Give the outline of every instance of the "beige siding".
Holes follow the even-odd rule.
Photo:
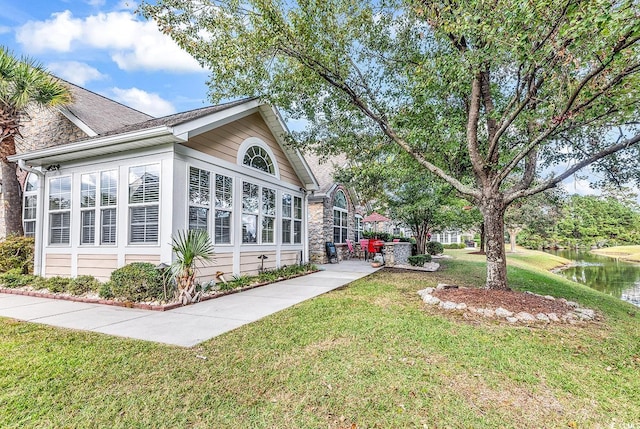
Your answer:
[[[197,281],[204,282],[213,280],[217,271],[222,271],[225,275],[225,279],[230,280],[233,275],[233,256],[232,252],[227,254],[216,254],[212,262],[207,263],[203,266],[199,264],[197,270]]]
[[[89,254],[85,255],[78,255],[77,266],[77,275],[91,275],[102,281],[106,281],[110,278],[111,272],[118,268],[118,258],[116,254]]]
[[[283,151],[259,113],[255,113],[244,118],[192,138],[184,145],[210,155],[235,164],[237,160],[237,151],[242,142],[250,137],[258,137],[268,144],[275,156],[278,166],[281,180],[298,186],[302,185]]]
[[[264,269],[271,269],[276,268],[276,255],[275,250],[271,252],[242,252],[240,256],[240,273],[242,274],[253,275],[258,274],[261,266],[261,260],[257,257],[263,254],[269,258],[264,260]]]
[[[69,277],[71,274],[71,255],[67,254],[47,254],[45,258],[45,271],[47,277],[58,276],[62,276]]]
[[[287,265],[288,266],[295,265],[300,262],[299,261],[299,253],[301,252],[295,251],[291,251],[287,252],[282,252],[281,255],[281,260],[280,262],[281,266]]]
[[[154,264],[160,264],[160,256],[158,255],[131,254],[125,254],[125,264],[129,264],[135,262],[146,262]]]

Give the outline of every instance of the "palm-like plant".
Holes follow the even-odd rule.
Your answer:
[[[15,165],[7,160],[7,157],[16,154],[15,137],[20,135],[20,126],[26,115],[26,108],[32,105],[50,108],[67,104],[71,102],[71,94],[65,85],[46,71],[44,67],[29,58],[16,58],[6,47],[0,47],[0,168],[3,186],[3,192],[4,204],[0,208],[5,210],[6,233],[22,233],[20,186],[17,180]]]
[[[190,230],[188,231],[178,231],[172,239],[172,249],[175,255],[175,260],[171,266],[171,273],[176,282],[178,289],[178,299],[184,304],[196,302],[200,299],[200,292],[196,292],[196,262],[212,261],[214,254],[214,247],[207,232],[203,230]]]

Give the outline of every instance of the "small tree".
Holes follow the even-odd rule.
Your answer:
[[[196,302],[200,299],[200,292],[196,292],[195,270],[197,261],[212,261],[214,253],[214,248],[208,233],[202,230],[190,230],[188,231],[178,231],[176,235],[172,239],[172,249],[176,258],[171,267],[171,273],[175,280],[178,288],[178,299],[184,304],[188,304]]]

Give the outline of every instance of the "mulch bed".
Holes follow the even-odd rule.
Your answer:
[[[485,308],[494,310],[500,307],[515,313],[526,312],[531,314],[544,313],[553,313],[562,314],[571,312],[574,308],[559,300],[552,300],[539,296],[521,292],[515,291],[494,290],[474,288],[452,288],[450,289],[434,290],[432,295],[443,301],[450,301],[458,303],[464,303],[471,307],[481,308]]]

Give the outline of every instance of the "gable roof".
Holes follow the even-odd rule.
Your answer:
[[[190,138],[257,112],[262,116],[307,191],[317,191],[318,182],[300,151],[286,144],[285,135],[288,131],[278,112],[272,107],[255,99],[243,99],[215,106],[211,106],[158,118],[151,119],[109,131],[103,134],[61,145],[24,153],[10,157],[11,161],[17,161],[22,165],[40,166],[55,164],[133,149],[155,146],[161,144],[186,142]]]
[[[94,136],[106,133],[115,129],[128,125],[142,122],[154,118],[146,114],[66,81],[60,79],[70,90],[73,100],[71,104],[64,107],[60,108],[61,113],[82,130],[89,136]]]

